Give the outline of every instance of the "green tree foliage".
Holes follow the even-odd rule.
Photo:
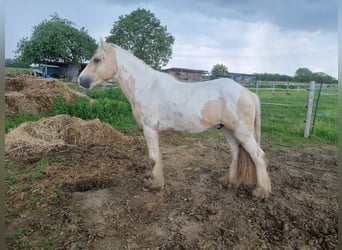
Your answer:
[[[167,64],[171,57],[172,53],[172,46],[174,42],[174,38],[167,30],[166,26],[162,26],[159,20],[155,16],[155,15],[148,10],[142,9],[139,8],[128,15],[120,16],[118,21],[115,22],[109,36],[106,39],[107,42],[114,43],[131,52],[137,57],[143,60],[147,64],[156,69],[159,69]]]
[[[299,82],[307,82],[314,81],[318,83],[329,83],[327,84],[337,83],[337,80],[333,77],[325,73],[321,72],[313,72],[307,68],[300,68],[296,70],[294,77],[294,81]]]
[[[223,76],[227,75],[228,71],[227,67],[223,64],[215,64],[212,69],[211,72],[211,79],[216,79]]]
[[[313,73],[313,80],[317,83],[337,83],[337,80],[333,77],[323,72],[317,72]]]
[[[22,38],[17,45],[17,53],[21,62],[30,63],[38,63],[45,60],[54,61],[62,60],[67,63],[78,64],[87,59],[89,59],[97,48],[96,41],[88,35],[85,28],[77,29],[72,22],[61,18],[55,13],[50,20],[45,20],[41,23],[33,28],[33,32],[30,38]]]
[[[312,80],[313,80],[313,73],[310,69],[306,68],[300,68],[298,69],[297,69],[294,76],[294,80],[298,82],[308,82]]]
[[[261,81],[272,81],[289,82],[287,81],[303,82],[307,83],[311,81],[315,81],[318,83],[326,83],[328,84],[337,83],[337,80],[333,77],[325,73],[321,72],[317,72],[313,73],[312,71],[307,68],[300,68],[295,72],[295,76],[293,77],[286,75],[275,74],[267,73],[256,74],[256,79],[254,80]]]
[[[254,80],[261,81],[292,81],[293,79],[293,77],[286,75],[275,74],[267,73],[259,73],[257,74],[256,75],[256,79]]]

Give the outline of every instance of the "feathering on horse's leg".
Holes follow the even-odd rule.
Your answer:
[[[255,139],[252,133],[251,133],[246,129],[241,128],[235,133],[245,151],[247,152],[254,163],[256,168],[257,186],[253,191],[253,195],[260,198],[266,198],[270,195],[271,191],[271,182],[267,170],[265,158],[265,154]]]
[[[237,173],[238,151],[239,153],[239,144],[232,133],[226,128],[224,128],[224,133],[226,137],[227,143],[229,144],[232,158],[231,163],[229,168],[229,172],[219,179],[220,183],[221,183],[225,186],[233,187],[237,187],[240,185],[240,181],[238,180],[236,175]]]
[[[159,132],[147,126],[143,126],[143,130],[145,139],[148,147],[149,157],[151,159],[154,161],[154,165],[152,170],[152,174],[144,179],[144,188],[151,190],[158,190],[164,187],[164,183],[163,168],[161,156],[159,148]]]

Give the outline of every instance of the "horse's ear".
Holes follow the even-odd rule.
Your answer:
[[[104,46],[104,42],[105,43],[102,37],[101,36],[100,41],[99,45],[100,43],[100,48],[102,48],[103,50]]]

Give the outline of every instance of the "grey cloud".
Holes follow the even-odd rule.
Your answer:
[[[103,0],[108,3],[126,6],[142,4],[152,4],[156,6],[166,7],[171,10],[176,14],[180,12],[198,12],[203,15],[207,15],[212,17],[230,19],[237,19],[242,21],[251,22],[263,21],[271,23],[278,26],[282,29],[289,30],[298,30],[315,31],[317,30],[331,32],[337,32],[338,10],[338,0],[257,0],[243,0],[239,1],[235,0],[214,0],[210,1],[204,0],[172,1],[166,0],[135,0],[131,1],[119,0]]]

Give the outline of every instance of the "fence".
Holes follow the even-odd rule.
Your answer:
[[[294,110],[292,111],[302,115],[302,119],[305,123],[304,130],[304,137],[309,137],[310,133],[313,134],[315,130],[315,125],[319,122],[321,127],[324,126],[325,119],[337,119],[337,84],[319,84],[317,89],[314,85],[309,92],[310,87],[310,83],[274,82],[255,82],[246,86],[248,88],[259,95],[261,101],[261,105],[266,106],[276,106]],[[308,106],[308,100],[311,99],[312,104]],[[312,113],[308,114],[312,109],[313,119],[310,119]],[[276,112],[283,112],[279,108]],[[311,97],[309,98],[311,92]],[[296,111],[300,110],[300,112]]]

